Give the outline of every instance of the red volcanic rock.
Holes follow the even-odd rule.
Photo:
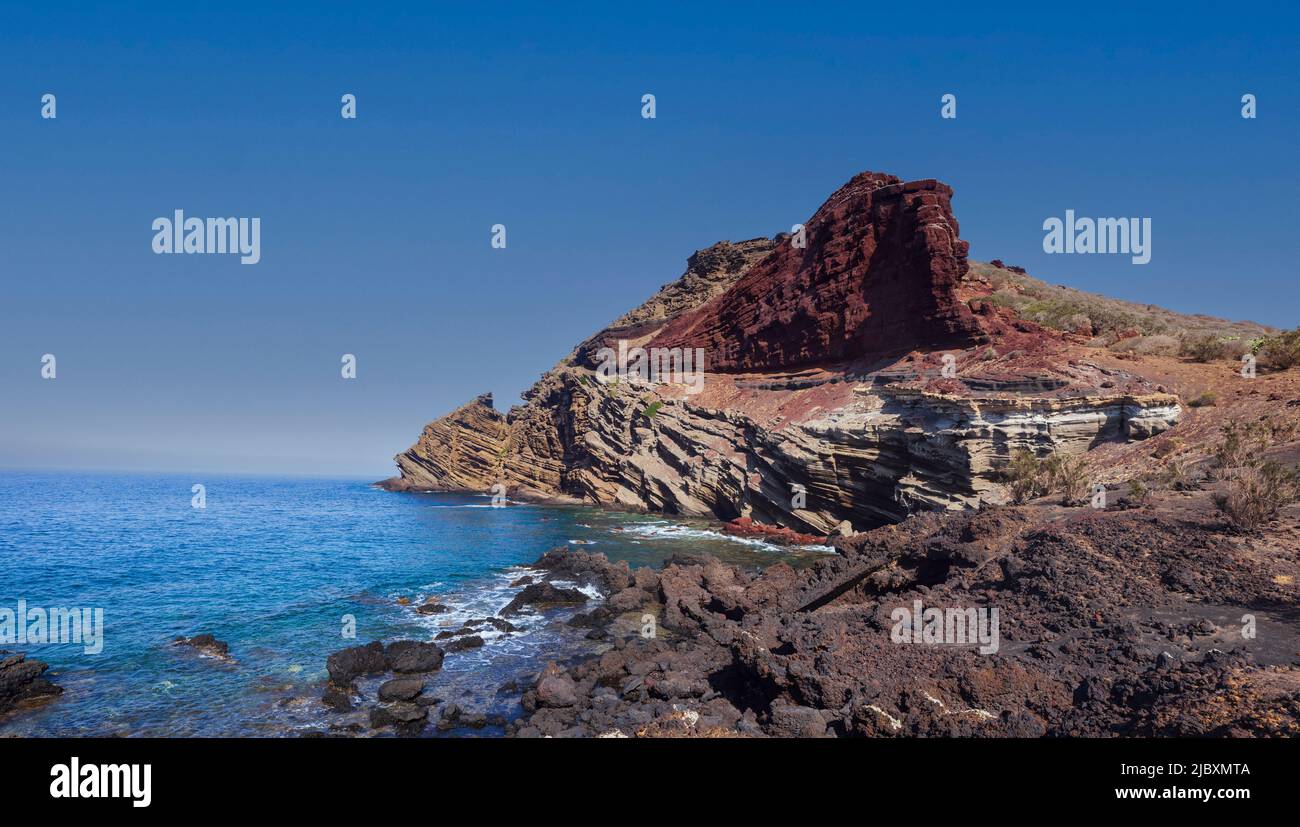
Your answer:
[[[733,286],[706,304],[673,320],[650,343],[652,347],[705,347],[709,370],[748,371],[833,363],[865,355],[968,344],[984,339],[981,323],[956,293],[967,272],[967,243],[958,239],[958,225],[950,209],[951,187],[931,179],[904,183],[895,176],[868,172],[857,175],[830,197],[806,224],[806,249],[794,246],[792,237],[783,238],[775,250],[750,268]]]
[[[760,539],[784,545],[816,545],[826,543],[826,538],[808,534],[799,533],[787,528],[758,523],[747,517],[741,517],[724,524],[723,528],[726,533],[736,536]]]

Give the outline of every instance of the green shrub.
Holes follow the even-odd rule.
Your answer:
[[[1019,503],[1040,495],[1040,462],[1033,453],[1024,449],[1016,451],[1004,472],[1005,477],[1011,490],[1014,501]]]
[[[1285,370],[1300,364],[1300,327],[1272,337],[1267,337],[1259,344],[1257,352],[1260,360],[1269,368],[1277,370]]]
[[[1135,478],[1129,481],[1129,498],[1134,501],[1142,505],[1146,504],[1152,492],[1150,488],[1142,478]]]
[[[1049,492],[1062,494],[1062,504],[1069,506],[1079,504],[1086,500],[1089,489],[1089,482],[1086,463],[1081,456],[1056,453],[1050,456],[1043,463],[1044,485]]]
[[[1228,346],[1224,339],[1216,335],[1209,334],[1185,338],[1180,345],[1179,355],[1187,357],[1197,362],[1207,362],[1221,360],[1227,358],[1229,351]]]
[[[1003,473],[1015,502],[1021,503],[1033,498],[1051,493],[1061,493],[1063,505],[1077,505],[1086,500],[1089,490],[1089,482],[1086,463],[1081,456],[1055,453],[1041,460],[1028,450],[1017,450]]]

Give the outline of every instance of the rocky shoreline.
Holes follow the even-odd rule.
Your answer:
[[[558,547],[535,561],[510,609],[583,606],[566,624],[592,644],[588,655],[550,664],[506,691],[519,694],[520,715],[490,723],[513,737],[826,737],[1293,736],[1300,733],[1300,641],[1288,595],[1298,553],[1263,561],[1215,515],[1207,489],[1139,507],[1117,494],[1111,509],[1065,508],[1047,500],[968,513],[920,515],[898,524],[835,540],[837,552],[800,572],[781,562],[757,574],[706,556],[674,556],[659,570],[610,563],[603,555]],[[445,650],[432,643],[399,642],[355,647],[331,657],[331,677],[342,662],[395,674],[368,703],[370,725],[408,735],[490,724],[453,706],[434,715],[437,667]],[[1000,609],[1000,645],[989,655],[972,646],[905,644],[891,640],[891,612],[919,601],[927,606]],[[427,653],[419,688],[397,667],[394,646]],[[594,588],[604,597],[593,607],[574,584]],[[1251,617],[1252,638],[1242,632],[1243,614]],[[484,617],[453,637],[468,636]],[[339,670],[346,679],[359,667]]]

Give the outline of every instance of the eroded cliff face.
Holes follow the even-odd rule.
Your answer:
[[[1139,377],[1075,358],[1076,345],[981,299],[979,286],[967,281],[966,251],[950,209],[951,189],[934,181],[904,183],[893,177],[864,172],[838,191],[807,223],[807,248],[794,247],[790,236],[716,245],[691,257],[685,275],[584,343],[525,394],[525,403],[502,415],[486,395],[430,424],[415,445],[396,458],[401,475],[388,483],[398,489],[490,491],[499,482],[515,495],[558,498],[675,514],[740,517],[825,535],[846,520],[857,530],[901,519],[912,511],[967,508],[1008,499],[997,473],[1016,451],[1081,453],[1103,442],[1142,439],[1173,426],[1180,413],[1176,399]],[[598,351],[622,341],[629,347],[703,348],[707,356],[703,390],[630,376],[608,383],[598,371]]]

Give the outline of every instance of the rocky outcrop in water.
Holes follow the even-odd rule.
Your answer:
[[[49,669],[48,664],[35,660],[27,660],[25,654],[0,650],[0,715],[19,706],[47,701],[62,693],[63,689],[45,678],[44,673]]]
[[[173,641],[174,646],[189,648],[203,655],[225,661],[232,661],[229,651],[229,646],[226,642],[219,640],[209,633],[204,633],[188,638],[177,636]]]

